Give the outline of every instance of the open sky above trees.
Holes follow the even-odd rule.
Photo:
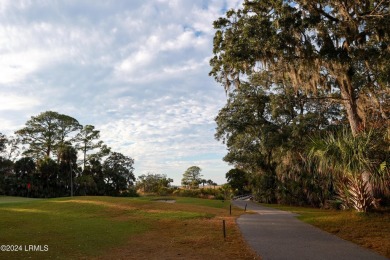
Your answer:
[[[225,182],[224,176],[230,167],[221,160],[226,153],[226,147],[214,139],[215,127],[214,118],[227,99],[221,86],[208,76],[214,31],[211,23],[231,8],[238,8],[243,1],[238,0],[182,1],[161,0],[149,1],[65,1],[59,2],[2,0],[0,4],[0,81],[0,131],[8,136],[25,125],[26,121],[42,112],[51,110],[74,117],[83,125],[94,125],[101,133],[101,139],[115,150],[135,159],[135,172],[137,176],[151,172],[165,174],[174,179],[174,184],[179,184],[183,173],[190,165],[197,165],[203,169],[203,174],[219,183]]]

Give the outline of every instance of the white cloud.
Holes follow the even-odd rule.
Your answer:
[[[118,70],[124,73],[131,73],[129,74],[136,72],[138,68],[139,69],[144,67],[150,64],[150,63],[153,59],[153,54],[146,50],[140,50],[135,53],[131,55],[122,62],[119,66]]]
[[[6,93],[0,99],[0,120],[2,124],[1,132],[13,132],[29,118],[47,110],[52,110],[72,116],[84,124],[91,124],[101,131],[103,140],[115,150],[120,151],[136,159],[136,171],[138,175],[151,171],[172,174],[176,184],[180,183],[181,174],[190,166],[197,164],[204,169],[205,178],[222,183],[228,166],[221,161],[226,149],[214,139],[215,126],[214,117],[225,102],[224,90],[208,76],[209,67],[208,62],[212,53],[213,21],[222,15],[226,8],[237,7],[243,0],[198,0],[190,1],[154,0],[76,1],[56,1],[40,0],[34,1],[0,0],[0,84],[2,92]]]
[[[121,147],[121,152],[134,156],[136,163],[136,167],[139,174],[150,171],[155,172],[167,172],[172,173],[177,185],[180,181],[181,175],[185,169],[193,165],[199,165],[212,173],[211,165],[220,165],[221,175],[216,180],[221,181],[227,168],[220,162],[223,155],[223,146],[213,139],[215,125],[213,121],[219,106],[218,101],[216,104],[210,105],[207,99],[203,101],[193,99],[173,98],[169,96],[165,96],[151,101],[151,106],[141,108],[144,113],[140,114],[136,113],[129,118],[99,126],[102,131],[102,136],[110,145],[122,142],[129,144]],[[197,160],[196,158],[205,154],[218,154],[220,157],[218,164],[216,159],[208,160]]]
[[[1,94],[0,97],[0,111],[13,110],[28,110],[40,104],[40,102],[34,98],[29,97],[25,96],[17,96],[14,94]]]

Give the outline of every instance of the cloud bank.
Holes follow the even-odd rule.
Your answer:
[[[243,0],[215,0],[175,1],[171,0],[129,1],[112,0],[98,1],[52,1],[46,0],[28,1],[2,0],[0,4],[0,118],[2,125],[0,131],[8,135],[20,128],[31,117],[45,111],[52,110],[75,117],[82,125],[91,124],[101,131],[102,140],[114,149],[134,158],[136,176],[150,172],[168,174],[178,185],[185,170],[192,165],[201,166],[204,177],[220,183],[225,182],[224,176],[229,168],[222,160],[226,148],[214,139],[215,126],[214,118],[226,100],[223,89],[207,75],[210,69],[208,62],[212,54],[212,41],[214,33],[212,22],[223,15],[229,8],[238,8]]]

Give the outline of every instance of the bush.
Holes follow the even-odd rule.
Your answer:
[[[139,195],[135,189],[133,188],[131,188],[127,190],[122,192],[117,196],[119,197],[139,197]]]
[[[204,199],[220,199],[222,200],[226,198],[220,189],[202,188],[200,189],[178,189],[173,192],[172,195],[183,197],[206,198]]]
[[[174,188],[162,187],[158,190],[157,194],[161,196],[165,196],[173,194],[173,193],[175,190]]]

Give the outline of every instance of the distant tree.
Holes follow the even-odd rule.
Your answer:
[[[173,182],[173,179],[169,178],[167,178],[167,176],[163,174],[157,174],[149,173],[147,174],[139,175],[138,180],[136,185],[138,189],[142,189],[145,192],[158,193],[161,189],[166,188],[168,188],[171,182]]]
[[[219,185],[218,184],[212,180],[210,178],[208,181],[207,179],[207,183],[209,186],[213,186],[215,190],[215,186]]]
[[[75,147],[83,153],[83,169],[85,168],[87,160],[87,152],[101,147],[103,143],[103,141],[99,141],[100,135],[100,131],[96,130],[94,126],[90,125],[86,125],[81,130],[76,136],[73,140],[79,143]]]
[[[182,181],[181,180],[182,185],[187,186],[191,188],[196,188],[198,187],[200,182],[201,182],[201,178],[202,176],[200,172],[201,172],[201,168],[197,166],[191,166],[184,172],[183,176]]]
[[[103,172],[106,179],[107,188],[108,192],[107,191],[108,195],[120,195],[120,193],[127,190],[134,184],[135,178],[133,171],[134,171],[133,165],[135,160],[118,152],[112,152],[107,159],[103,162]]]
[[[200,184],[202,184],[203,188],[206,183],[207,185],[207,180],[205,179],[201,179],[200,182]]]
[[[69,134],[80,129],[81,127],[77,120],[69,116],[50,111],[46,111],[28,120],[25,127],[15,132],[15,133],[20,139],[22,144],[26,144],[29,146],[27,151],[23,154],[37,158],[41,158],[44,156],[50,157],[53,152],[56,156],[57,149],[61,144],[65,143],[67,137],[69,137]]]

